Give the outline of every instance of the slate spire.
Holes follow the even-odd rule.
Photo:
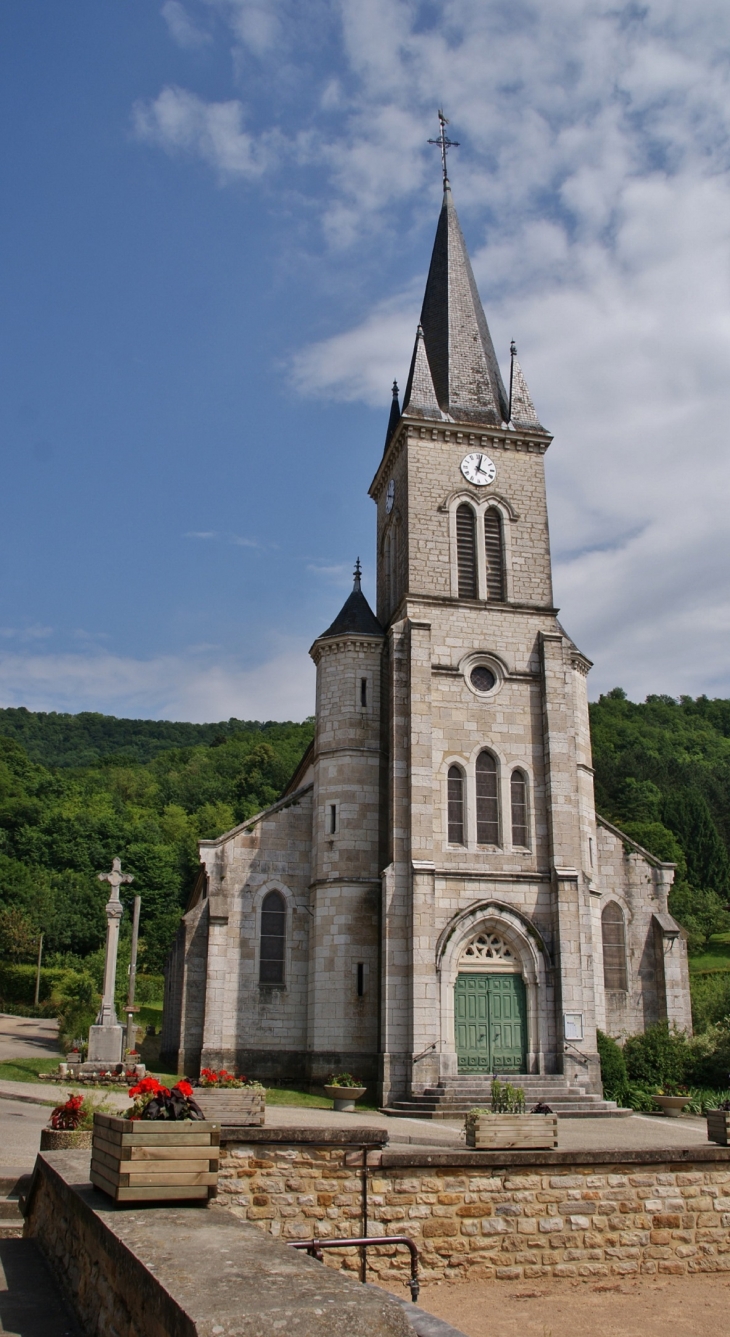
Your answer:
[[[319,640],[353,633],[361,635],[382,637],[384,632],[361,589],[361,565],[358,557],[355,568],[352,591],[333,623],[320,635]]]
[[[419,323],[404,399],[403,412],[407,411],[411,415],[431,419],[442,420],[443,416],[437,400],[425,346],[422,326]]]
[[[516,428],[523,427],[544,430],[541,426],[523,373],[516,355],[517,351],[514,339],[510,346],[511,361],[510,374],[510,395],[509,399],[510,415],[510,420]]]
[[[442,413],[452,420],[499,425],[508,417],[508,401],[453,200],[449,180],[445,178],[441,213],[439,218],[421,314],[421,323],[425,352],[436,403]],[[404,411],[409,410],[419,352],[417,337],[409,384],[404,401]]]
[[[385,447],[386,451],[401,418],[401,413],[399,401],[399,388],[397,383],[394,379],[392,389],[392,400],[385,442]]]

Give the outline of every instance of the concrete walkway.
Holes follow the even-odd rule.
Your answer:
[[[23,1017],[0,1013],[0,1061],[19,1058],[60,1058],[57,1020],[49,1018]]]

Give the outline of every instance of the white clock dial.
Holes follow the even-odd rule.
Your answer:
[[[386,513],[390,513],[393,508],[395,496],[395,482],[392,478],[388,483],[386,495],[386,504],[385,502]]]
[[[482,486],[492,483],[496,476],[496,466],[487,455],[480,452],[474,452],[469,454],[462,460],[460,468],[463,475],[468,481],[478,486]]]

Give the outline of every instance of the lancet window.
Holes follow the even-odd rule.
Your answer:
[[[463,772],[460,767],[454,765],[449,768],[447,780],[448,790],[448,844],[464,845],[465,817],[465,781]]]
[[[484,751],[477,757],[476,768],[476,799],[477,843],[495,845],[499,843],[499,807],[497,765],[494,757],[490,752]]]
[[[264,898],[261,911],[259,970],[259,983],[263,985],[284,985],[284,975],[286,935],[286,903],[281,893],[275,890],[269,892]]]
[[[522,770],[517,769],[512,772],[510,783],[512,842],[513,846],[526,847],[529,843],[528,832],[527,780]]]
[[[606,991],[626,991],[628,987],[627,977],[625,921],[622,909],[616,902],[609,902],[603,909],[601,918],[603,954],[604,983]]]

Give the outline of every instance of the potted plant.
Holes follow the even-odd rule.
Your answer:
[[[722,1145],[728,1145],[730,1141],[730,1100],[725,1100],[715,1109],[706,1111],[708,1139]]]
[[[325,1095],[334,1101],[334,1110],[338,1112],[355,1112],[355,1102],[365,1095],[367,1088],[361,1085],[351,1074],[345,1072],[330,1077],[324,1087]]]
[[[691,1099],[691,1093],[686,1086],[668,1082],[656,1090],[652,1097],[655,1103],[660,1106],[665,1115],[678,1118]]]
[[[177,1200],[207,1200],[216,1195],[219,1158],[220,1126],[206,1119],[194,1099],[192,1085],[183,1078],[170,1090],[153,1077],[145,1077],[128,1091],[133,1104],[122,1118],[99,1114],[94,1116],[90,1178],[93,1184],[118,1202],[170,1199]]]
[[[196,1088],[196,1098],[205,1118],[230,1126],[260,1126],[264,1124],[265,1114],[265,1088],[258,1082],[249,1081],[245,1076],[238,1076],[222,1068],[218,1071],[203,1067]]]
[[[72,1094],[65,1103],[57,1106],[52,1110],[49,1125],[41,1130],[40,1149],[49,1151],[90,1148],[92,1144],[92,1127],[94,1110],[80,1094]]]
[[[525,1099],[523,1090],[493,1078],[490,1110],[477,1107],[471,1110],[466,1117],[466,1145],[477,1149],[552,1148],[557,1146],[557,1117],[546,1104],[539,1103],[528,1114],[525,1110]]]

